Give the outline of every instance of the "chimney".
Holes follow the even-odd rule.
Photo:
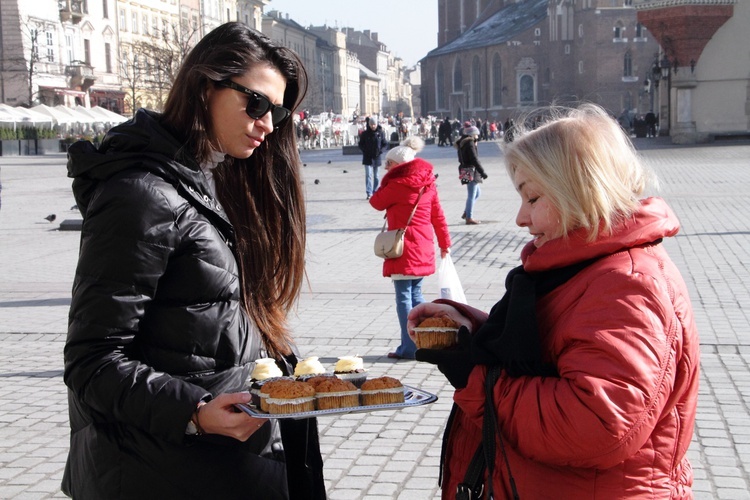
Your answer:
[[[376,42],[378,42],[378,34],[377,32],[373,32],[372,34],[371,32],[371,39]]]
[[[369,38],[370,36],[370,30],[364,30],[363,32],[365,36]]]

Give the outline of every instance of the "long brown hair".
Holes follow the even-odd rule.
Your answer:
[[[214,172],[218,197],[234,227],[236,244],[236,255],[240,272],[243,307],[261,333],[267,348],[272,355],[291,353],[292,340],[286,321],[288,312],[296,303],[304,277],[304,255],[306,243],[306,218],[299,157],[293,120],[289,118],[282,124],[246,159],[227,158]],[[307,89],[306,73],[297,55],[287,48],[275,45],[271,40],[241,23],[231,22],[219,26],[204,37],[187,56],[177,76],[165,106],[163,122],[190,148],[190,152],[200,163],[209,159],[211,123],[206,103],[207,90],[216,82],[240,75],[260,65],[269,65],[279,71],[286,81],[283,105],[289,109],[296,110]]]

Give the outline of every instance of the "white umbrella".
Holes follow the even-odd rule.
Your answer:
[[[73,123],[77,123],[75,119],[72,115],[60,110],[55,107],[51,107],[43,104],[38,105],[33,107],[29,109],[31,109],[44,114],[52,118],[53,122],[58,125],[65,125]]]
[[[95,121],[91,117],[63,105],[58,105],[53,108],[62,113],[64,113],[72,120],[68,123],[87,124],[91,124]]]
[[[74,108],[70,108],[75,112],[87,117],[91,121],[87,123],[97,123],[97,122],[101,123],[102,119],[97,115],[91,112],[90,109],[80,105],[76,105]]]
[[[47,116],[47,115],[27,108],[19,107],[14,107],[15,112],[22,116],[22,121],[20,122],[26,124],[37,125],[42,124],[51,126],[53,121],[51,117]]]
[[[15,129],[15,123],[21,119],[14,110],[14,108],[3,103],[0,103],[0,123],[7,124],[12,124]]]
[[[101,116],[105,123],[113,123],[118,124],[126,121],[130,118],[125,117],[100,106],[95,106],[88,109],[89,113]]]

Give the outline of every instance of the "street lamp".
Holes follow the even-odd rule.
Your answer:
[[[660,117],[660,122],[665,123],[667,132],[671,129],[671,83],[672,63],[665,52],[660,62],[656,57],[652,67],[652,75],[655,86],[658,90],[659,80],[667,80],[667,101],[666,120],[664,117]],[[665,127],[660,127],[660,136],[662,131]],[[674,71],[676,71],[676,61],[674,61],[675,66]]]

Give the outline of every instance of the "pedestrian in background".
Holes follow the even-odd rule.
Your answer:
[[[407,228],[404,235],[404,249],[401,257],[384,260],[383,276],[393,279],[396,296],[396,307],[401,333],[401,342],[395,351],[387,353],[390,359],[413,359],[416,347],[406,328],[409,311],[415,306],[424,302],[422,291],[422,282],[424,277],[434,274],[436,268],[434,240],[435,234],[443,258],[449,253],[451,244],[450,234],[438,194],[433,166],[422,158],[415,158],[416,153],[424,148],[424,141],[417,136],[411,136],[386,154],[385,168],[387,172],[383,178],[380,189],[370,199],[371,206],[380,211],[385,210],[389,229]],[[406,225],[416,203],[416,210],[411,221]]]
[[[296,303],[304,274],[305,214],[300,163],[291,113],[306,94],[306,74],[296,54],[241,23],[226,23],[206,35],[187,56],[168,95],[163,115],[140,108],[132,120],[110,130],[98,151],[90,142],[79,142],[70,147],[68,167],[76,200],[83,216],[79,259],[73,288],[64,358],[64,381],[68,387],[71,439],[62,490],[77,499],[132,498],[245,498],[256,494],[268,499],[322,499],[326,497],[316,420],[283,421],[252,418],[234,406],[251,401],[245,385],[255,359],[272,356],[283,373],[291,376],[298,356],[287,323],[287,313]]]
[[[474,218],[474,209],[477,201],[481,194],[481,189],[480,184],[488,177],[479,160],[478,154],[477,143],[479,140],[480,132],[477,127],[473,126],[467,121],[459,139],[454,143],[457,150],[459,165],[459,171],[463,168],[473,168],[474,172],[470,179],[461,180],[467,187],[467,199],[462,217],[467,225],[476,225],[482,222]]]
[[[458,486],[469,479],[468,491],[483,489],[488,498],[646,498],[692,499],[693,471],[686,455],[693,435],[699,384],[699,340],[687,286],[663,245],[663,239],[677,235],[679,220],[662,198],[643,198],[649,176],[621,126],[598,105],[585,105],[576,110],[549,110],[559,116],[529,132],[520,131],[515,142],[505,147],[506,168],[521,199],[516,221],[532,238],[521,251],[521,264],[506,277],[506,295],[488,313],[444,299],[412,309],[408,324],[410,331],[426,317],[447,315],[461,324],[459,350],[417,350],[416,359],[435,363],[456,389],[454,409],[444,438],[443,499],[455,499]],[[481,463],[472,459],[481,443],[490,480],[485,486]],[[478,464],[478,482],[466,474],[474,462]]]
[[[378,124],[378,120],[376,116],[371,116],[366,119],[366,126],[364,131],[360,134],[359,141],[359,148],[363,154],[362,164],[364,165],[365,173],[366,199],[370,199],[373,194],[379,187],[378,170],[381,164],[381,156],[388,148],[388,140],[386,137],[384,129]]]

